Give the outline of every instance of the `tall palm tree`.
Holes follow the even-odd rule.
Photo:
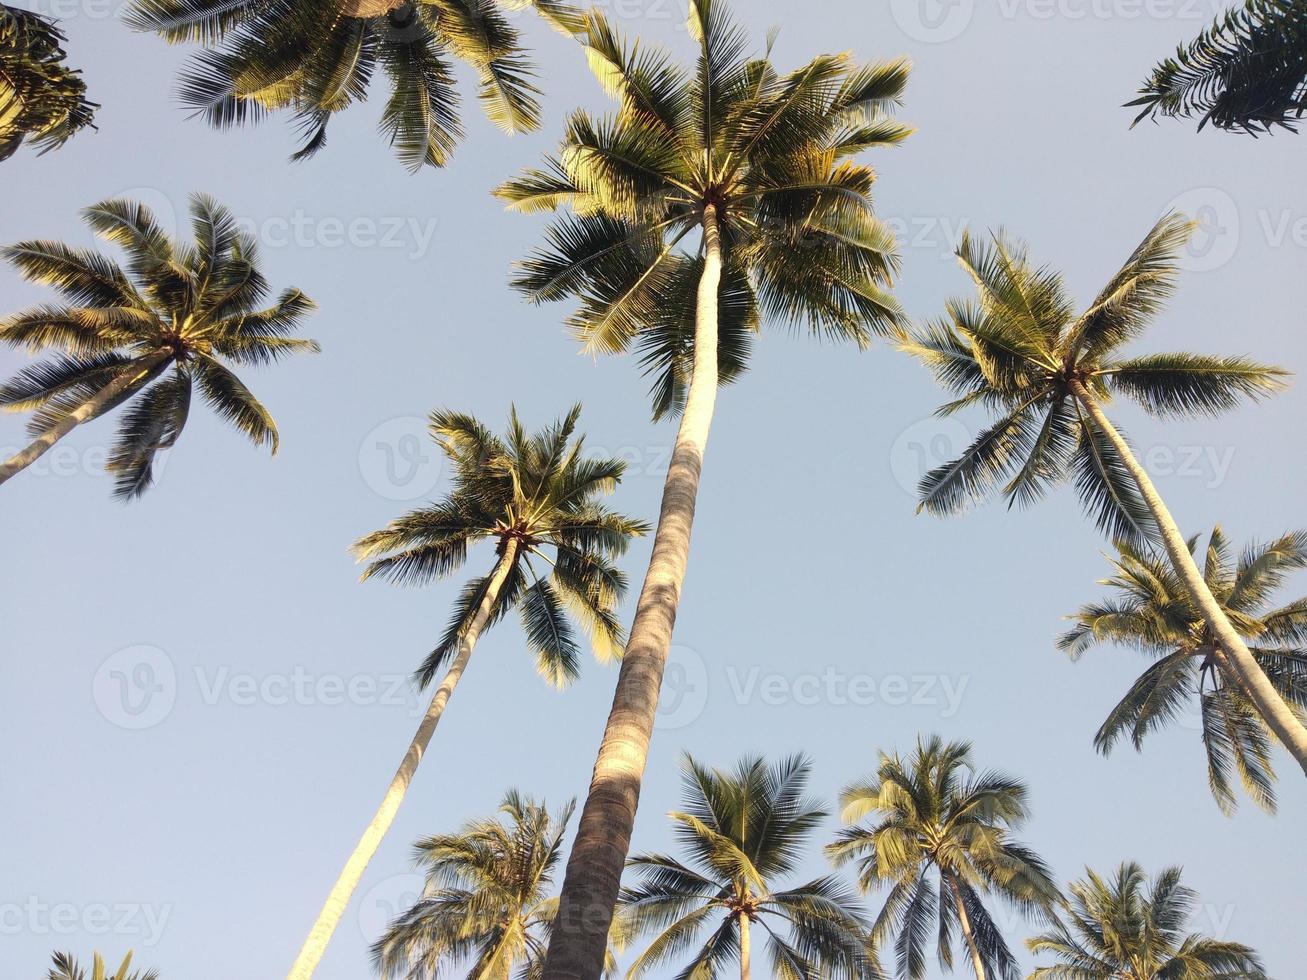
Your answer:
[[[257,444],[276,452],[279,436],[272,416],[227,365],[264,365],[294,353],[318,351],[316,342],[291,336],[298,323],[315,305],[298,289],[285,290],[267,309],[258,306],[267,299],[268,285],[260,270],[256,240],[239,229],[232,213],[204,194],[190,198],[193,243],[173,242],[144,205],[123,199],[107,200],[83,210],[84,219],[98,235],[126,251],[126,268],[98,253],[51,241],[24,241],[0,250],[25,279],[55,288],[66,303],[34,307],[0,320],[0,343],[34,353],[54,351],[50,357],[23,370],[0,387],[0,406],[11,411],[36,410],[28,426],[33,442],[0,465],[0,484],[33,463],[73,429],[126,403],[107,468],[115,474],[115,496],[131,500],[150,486],[156,452],[174,446],[186,423],[195,386],[211,409]]]
[[[133,955],[130,951],[124,958],[117,970],[112,973],[107,973],[103,959],[99,953],[94,953],[91,980],[158,980],[159,974],[156,970],[128,973]],[[53,957],[53,966],[47,974],[47,980],[86,980],[87,973],[69,953],[55,953]]]
[[[869,936],[876,948],[893,936],[899,979],[919,980],[927,973],[926,948],[932,932],[937,938],[937,957],[951,971],[958,934],[978,980],[996,977],[1013,980],[1019,976],[1017,963],[984,901],[996,897],[1029,917],[1045,915],[1061,896],[1043,860],[1011,835],[1028,817],[1027,790],[1022,782],[1003,774],[976,770],[968,742],[945,742],[933,735],[928,741],[919,740],[909,759],[882,753],[876,775],[846,788],[842,795],[843,820],[854,825],[842,831],[826,852],[839,865],[855,862],[863,891],[891,886]],[[878,818],[873,824],[855,825],[872,814]]]
[[[1127,733],[1137,750],[1148,733],[1175,720],[1188,702],[1198,699],[1211,791],[1227,814],[1237,806],[1229,775],[1236,770],[1248,794],[1267,811],[1275,811],[1274,776],[1270,755],[1272,735],[1245,693],[1220,668],[1215,651],[1221,644],[1162,553],[1120,541],[1113,576],[1100,583],[1113,589],[1114,598],[1084,606],[1072,618],[1076,625],[1059,640],[1059,647],[1076,659],[1098,642],[1109,641],[1137,649],[1155,660],[1108,715],[1095,737],[1095,745],[1106,754]],[[1204,558],[1203,577],[1229,620],[1249,643],[1254,658],[1283,698],[1300,709],[1307,706],[1307,598],[1274,609],[1272,599],[1290,571],[1307,567],[1307,532],[1289,533],[1270,543],[1249,546],[1236,561],[1219,526],[1210,535]],[[1189,546],[1196,553],[1197,538]]]
[[[639,882],[622,890],[616,929],[623,942],[653,932],[653,941],[631,966],[627,977],[668,976],[675,961],[686,960],[676,980],[715,980],[729,965],[738,961],[741,980],[751,978],[753,927],[761,929],[770,962],[765,975],[783,980],[879,977],[866,936],[868,924],[852,893],[831,875],[786,888],[783,880],[791,876],[815,828],[827,815],[817,802],[804,795],[811,763],[797,755],[770,766],[757,756],[743,759],[733,772],[707,769],[688,756],[684,759],[684,811],[670,813],[678,842],[689,857],[689,864],[663,854],[637,855],[628,862]]]
[[[897,267],[894,236],[874,215],[869,197],[875,171],[849,159],[868,147],[898,144],[911,131],[885,115],[899,101],[910,68],[903,60],[857,67],[846,55],[822,55],[796,71],[780,74],[767,57],[747,57],[747,36],[733,25],[721,0],[691,0],[689,26],[700,50],[697,65],[687,72],[662,52],[624,43],[598,12],[589,15],[585,40],[590,66],[620,107],[611,117],[572,114],[560,154],[500,188],[499,194],[517,211],[571,210],[548,230],[545,245],[524,262],[514,284],[535,302],[579,299],[569,325],[590,353],[621,353],[634,345],[653,380],[654,417],[681,413],[652,554],[563,888],[561,913],[545,972],[553,980],[596,977],[630,841],[667,652],[688,559],[694,511],[718,385],[740,377],[762,313],[780,322],[805,325],[820,336],[867,345],[874,334],[889,332],[901,314],[887,288]]]
[[[625,551],[631,537],[647,533],[647,526],[604,507],[597,498],[617,487],[625,467],[618,459],[586,457],[583,438],[573,438],[580,411],[577,405],[561,420],[535,434],[527,434],[514,411],[502,440],[470,415],[440,410],[431,416],[431,433],[453,467],[453,487],[441,501],[403,516],[354,544],[356,557],[369,562],[362,578],[380,577],[404,585],[421,585],[446,578],[463,566],[473,545],[492,542],[495,557],[484,575],[471,579],[458,598],[448,629],[414,676],[425,689],[443,666],[445,673],[380,805],[338,877],[290,973],[291,980],[311,978],[362,875],[397,814],[418,765],[483,632],[516,607],[539,673],[556,688],[566,686],[580,671],[580,646],[573,619],[586,631],[600,660],[618,656],[624,634],[614,612],[626,589],[626,579],[612,562]]]
[[[938,410],[945,415],[978,403],[1000,417],[957,458],[928,473],[920,483],[921,508],[936,514],[954,513],[1000,486],[1010,503],[1031,504],[1072,475],[1086,509],[1096,513],[1099,526],[1123,541],[1159,540],[1182,583],[1219,640],[1218,663],[1307,772],[1307,728],[1261,669],[1209,588],[1169,510],[1128,443],[1105,414],[1105,407],[1116,394],[1131,398],[1156,417],[1216,415],[1237,405],[1242,398],[1257,399],[1283,388],[1287,372],[1246,359],[1173,352],[1120,359],[1119,349],[1142,332],[1175,288],[1178,254],[1195,225],[1178,214],[1164,215],[1086,311],[1077,316],[1060,274],[1030,265],[1025,247],[998,236],[987,246],[966,236],[957,255],[979,290],[978,302],[953,301],[946,318],[905,341],[904,348],[926,362],[942,385],[960,397]]]
[[[53,22],[33,12],[0,4],[0,162],[13,155],[27,137],[45,153],[60,146],[80,130],[92,126],[97,104],[87,101],[85,84],[79,71],[68,68],[62,46],[66,38]]]
[[[545,943],[557,909],[557,899],[549,894],[560,856],[562,840],[574,806],[570,803],[554,818],[545,806],[510,790],[499,809],[504,819],[470,820],[458,833],[429,837],[415,844],[416,861],[426,872],[426,887],[419,901],[400,915],[372,950],[381,977],[411,980],[445,975],[444,967],[458,964],[466,968],[468,980],[535,980],[542,971]],[[604,975],[616,975],[613,961]]]
[[[381,118],[381,131],[409,170],[446,165],[462,135],[451,55],[471,66],[480,75],[479,98],[490,120],[509,133],[536,129],[541,118],[533,69],[503,8],[533,7],[558,29],[568,34],[580,27],[580,14],[556,0],[260,0],[133,0],[126,21],[137,30],[156,32],[173,43],[193,41],[207,45],[186,70],[181,86],[182,101],[210,124],[222,128],[256,121],[277,110],[292,112],[303,142],[293,159],[309,157],[325,145],[331,116],[366,98],[375,72],[380,66],[390,79],[391,94]]]
[[[1142,108],[1134,124],[1151,117],[1199,117],[1199,131],[1210,122],[1216,128],[1255,135],[1279,126],[1293,132],[1307,110],[1307,0],[1243,0],[1171,57],[1159,63],[1141,88],[1139,98],[1125,105]]]
[[[1123,863],[1109,881],[1088,870],[1086,879],[1069,885],[1068,922],[1055,920],[1050,930],[1027,941],[1032,952],[1051,954],[1062,962],[1033,970],[1028,980],[1268,980],[1258,955],[1246,945],[1183,933],[1196,904],[1195,892],[1180,884],[1181,870],[1173,867],[1164,870],[1149,883],[1139,864]]]

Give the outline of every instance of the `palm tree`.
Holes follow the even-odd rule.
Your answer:
[[[1150,883],[1140,866],[1131,862],[1122,864],[1109,882],[1088,869],[1086,880],[1071,883],[1067,912],[1071,924],[1055,919],[1051,930],[1026,941],[1032,952],[1052,954],[1061,961],[1058,965],[1036,968],[1028,980],[1268,980],[1258,955],[1246,945],[1182,933],[1195,907],[1196,893],[1180,884],[1181,869],[1167,868]]]
[[[780,74],[765,57],[746,57],[747,37],[733,25],[721,0],[691,0],[690,29],[699,46],[698,64],[688,73],[662,52],[624,43],[599,12],[589,14],[585,39],[590,66],[620,107],[614,116],[597,119],[580,110],[571,115],[561,153],[501,187],[498,193],[520,212],[571,209],[547,233],[546,245],[524,262],[514,284],[536,303],[576,297],[581,305],[568,322],[589,353],[621,353],[635,345],[653,382],[654,417],[681,413],[651,558],[563,888],[561,914],[545,972],[553,980],[597,975],[632,831],[661,681],[688,558],[695,505],[718,385],[741,376],[761,314],[865,347],[874,334],[889,332],[901,314],[887,288],[897,267],[894,236],[873,214],[869,195],[875,171],[849,160],[865,148],[899,143],[911,130],[885,116],[903,92],[909,68],[904,60],[856,67],[846,55],[824,55],[792,73]]]
[[[542,970],[546,939],[558,905],[549,893],[560,856],[562,840],[574,806],[570,802],[556,818],[545,807],[510,790],[499,809],[505,819],[470,820],[458,833],[425,838],[415,846],[416,862],[426,870],[427,885],[420,900],[394,921],[384,936],[373,947],[374,961],[382,977],[412,980],[443,975],[443,966],[462,963],[470,980],[508,980],[513,976],[535,980]],[[604,975],[616,975],[613,961]]]
[[[124,958],[117,970],[112,973],[107,973],[103,959],[99,953],[94,953],[91,980],[158,980],[159,974],[155,971],[129,973],[133,953],[129,952]],[[47,980],[86,980],[86,972],[69,953],[55,953],[53,957],[53,968],[47,973]]]
[[[34,441],[0,465],[0,484],[31,464],[76,427],[127,403],[107,466],[116,475],[115,496],[131,500],[150,486],[155,453],[174,446],[186,423],[195,386],[211,409],[257,444],[276,452],[279,436],[272,416],[227,365],[263,365],[297,352],[318,351],[316,342],[289,336],[315,304],[297,288],[284,291],[269,308],[258,308],[268,293],[253,237],[239,229],[231,213],[204,194],[189,199],[194,241],[186,246],[171,240],[144,205],[121,199],[106,200],[82,211],[93,231],[126,251],[126,269],[100,254],[51,241],[24,241],[0,250],[26,279],[55,288],[67,304],[39,306],[0,320],[0,343],[35,353],[54,350],[51,357],[22,370],[0,388],[0,405],[11,411],[36,410],[28,429]]]
[[[126,19],[134,29],[155,32],[174,43],[193,41],[210,45],[194,59],[181,81],[181,100],[209,123],[220,128],[257,121],[272,112],[285,109],[293,114],[303,142],[293,159],[307,158],[325,145],[331,116],[366,98],[375,72],[382,67],[390,80],[391,94],[381,118],[381,131],[410,170],[447,164],[461,136],[458,95],[449,55],[469,64],[480,77],[478,95],[490,120],[509,133],[536,129],[541,121],[533,70],[521,46],[519,35],[501,8],[535,7],[552,25],[569,34],[580,26],[580,14],[557,0],[339,0],[325,4],[317,0],[133,0]]]
[[[969,742],[945,742],[934,736],[921,742],[907,760],[882,753],[876,775],[846,788],[842,795],[843,819],[851,825],[874,813],[880,819],[872,825],[854,825],[842,831],[826,851],[839,866],[855,861],[863,891],[891,885],[884,905],[871,930],[871,942],[876,948],[893,935],[899,979],[918,980],[925,976],[927,939],[935,933],[939,963],[951,971],[958,934],[978,980],[994,976],[1012,980],[1019,976],[1017,963],[985,904],[986,897],[998,897],[1026,916],[1045,915],[1060,896],[1043,860],[1011,836],[1028,818],[1026,785],[1009,776],[975,769]]]
[[[663,854],[635,855],[628,864],[640,880],[622,891],[616,931],[623,941],[654,932],[655,938],[629,969],[628,978],[668,974],[673,961],[689,958],[677,980],[714,980],[728,964],[738,961],[741,980],[750,980],[753,925],[763,930],[770,964],[766,975],[787,980],[878,977],[878,970],[865,938],[868,925],[854,897],[833,875],[782,889],[783,879],[791,876],[814,829],[828,814],[804,794],[811,766],[803,757],[792,757],[770,766],[757,756],[743,759],[733,772],[709,770],[687,755],[684,760],[684,811],[670,813],[677,840],[690,859],[689,865]]]
[[[1292,132],[1307,110],[1307,0],[1247,0],[1217,19],[1188,45],[1179,47],[1175,56],[1159,63],[1128,107],[1143,107],[1134,122],[1156,117],[1199,117],[1199,131],[1209,123],[1220,129],[1257,135],[1278,125]]]
[[[625,465],[616,459],[586,457],[583,438],[573,438],[581,407],[575,406],[565,418],[535,434],[528,434],[513,411],[505,438],[498,438],[473,416],[441,410],[431,416],[431,433],[453,467],[453,488],[441,501],[403,516],[354,544],[356,557],[369,562],[362,578],[380,577],[403,585],[421,585],[446,578],[462,567],[473,544],[493,541],[495,558],[485,575],[471,579],[458,597],[449,627],[414,676],[425,689],[443,666],[446,671],[380,805],[338,877],[290,973],[291,980],[311,978],[362,875],[394,819],[435,730],[483,632],[516,607],[539,673],[555,687],[564,687],[580,673],[580,647],[573,619],[588,633],[596,656],[606,661],[619,655],[623,634],[614,610],[627,589],[625,577],[612,562],[625,551],[631,536],[646,534],[648,527],[605,508],[596,498],[615,489]],[[548,566],[541,575],[533,558]]]
[[[979,290],[978,302],[953,301],[946,318],[905,341],[904,348],[924,360],[942,385],[960,397],[938,410],[945,415],[979,403],[1000,417],[956,459],[929,472],[920,483],[921,508],[936,514],[953,513],[1002,484],[1009,503],[1031,504],[1072,474],[1085,508],[1096,513],[1099,526],[1117,539],[1135,542],[1159,539],[1176,573],[1220,643],[1215,658],[1232,683],[1246,693],[1262,717],[1307,773],[1307,728],[1260,668],[1209,588],[1169,510],[1128,443],[1104,413],[1105,406],[1115,394],[1127,395],[1154,416],[1216,415],[1237,405],[1241,398],[1257,399],[1283,388],[1287,372],[1246,359],[1171,352],[1118,360],[1118,349],[1141,333],[1175,288],[1178,252],[1196,226],[1178,214],[1164,215],[1086,311],[1077,317],[1060,274],[1030,265],[1025,248],[998,236],[987,246],[965,237],[957,255]]]
[[[60,146],[80,130],[92,126],[97,105],[86,99],[86,87],[80,72],[67,67],[62,45],[66,37],[53,22],[33,12],[0,4],[0,162],[13,155],[26,137],[45,153]]]
[[[1237,771],[1248,794],[1270,813],[1275,810],[1274,773],[1270,759],[1271,734],[1244,691],[1230,683],[1214,652],[1221,644],[1162,553],[1120,541],[1113,576],[1100,583],[1112,588],[1115,598],[1084,606],[1072,618],[1076,625],[1059,640],[1059,647],[1075,659],[1102,640],[1133,647],[1155,660],[1114,707],[1094,738],[1096,747],[1106,754],[1127,732],[1137,750],[1148,733],[1173,721],[1188,701],[1198,699],[1211,791],[1224,812],[1232,813],[1237,802],[1230,784],[1231,770]],[[1300,647],[1307,642],[1307,597],[1275,609],[1270,602],[1289,571],[1307,567],[1307,532],[1289,533],[1270,543],[1250,546],[1236,562],[1219,526],[1210,535],[1204,558],[1204,579],[1229,620],[1250,643],[1253,655],[1282,698],[1299,708],[1307,707],[1307,656]],[[1191,540],[1190,551],[1196,551],[1197,539]]]

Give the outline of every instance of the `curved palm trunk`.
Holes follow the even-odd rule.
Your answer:
[[[1108,419],[1092,395],[1083,385],[1076,384],[1075,394],[1116,448],[1136,483],[1161,532],[1164,547],[1173,565],[1215,636],[1224,664],[1235,683],[1245,690],[1266,723],[1307,774],[1307,728],[1275,689],[1212,594],[1181,533],[1143,466],[1137,460],[1125,440]]]
[[[751,974],[751,954],[750,917],[742,912],[739,918],[741,980],[750,980]]]
[[[27,447],[0,464],[0,485],[32,464],[49,450],[61,439],[78,426],[96,417],[132,386],[149,379],[151,375],[157,373],[171,358],[171,352],[165,351],[149,355],[136,362],[137,372],[125,371],[57,424],[31,442]]]
[[[987,972],[976,942],[973,927],[965,907],[961,890],[954,876],[947,873],[943,873],[954,898],[957,911],[960,929],[967,945],[973,968],[977,980],[987,980]]]
[[[640,789],[688,559],[696,501],[718,385],[718,295],[722,272],[722,251],[715,206],[709,205],[703,215],[705,262],[698,290],[692,377],[665,484],[650,563],[641,590],[612,705],[562,887],[559,910],[545,962],[544,980],[599,980],[610,926],[633,830]]]
[[[411,781],[448,703],[468,664],[479,636],[489,619],[505,580],[517,557],[518,541],[510,539],[492,573],[486,592],[468,629],[461,639],[455,658],[438,687],[401,763],[373,817],[343,868],[288,975],[288,980],[308,980],[313,974],[364,872],[396,817]]]

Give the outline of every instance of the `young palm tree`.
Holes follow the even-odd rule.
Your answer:
[[[619,353],[636,346],[653,383],[654,416],[681,413],[651,559],[563,889],[562,910],[546,969],[551,980],[596,976],[629,845],[665,661],[688,558],[695,504],[718,385],[741,375],[761,314],[862,346],[897,322],[900,311],[887,289],[897,267],[893,233],[874,217],[869,195],[875,172],[849,159],[868,147],[898,144],[911,130],[884,115],[900,99],[909,69],[904,60],[856,67],[846,55],[820,57],[784,75],[765,57],[746,57],[747,37],[732,24],[721,0],[690,0],[690,28],[699,46],[698,64],[687,72],[662,53],[622,42],[599,13],[590,13],[585,39],[590,66],[620,106],[614,115],[597,119],[582,111],[572,114],[560,155],[500,188],[499,195],[520,211],[571,209],[547,232],[547,244],[524,262],[514,284],[536,303],[577,297],[581,307],[568,321],[588,352]]]
[[[1036,968],[1028,980],[1268,980],[1258,955],[1247,946],[1183,932],[1195,906],[1196,893],[1180,884],[1180,868],[1167,868],[1148,886],[1147,877],[1137,863],[1123,863],[1109,882],[1088,869],[1086,880],[1071,883],[1067,912],[1071,923],[1055,920],[1050,930],[1026,942],[1034,953],[1049,953],[1061,961],[1058,965]]]
[[[866,939],[868,924],[851,893],[832,875],[782,889],[783,880],[791,875],[814,829],[828,815],[804,793],[811,766],[806,759],[794,756],[770,767],[760,758],[745,758],[732,773],[707,769],[687,756],[684,762],[684,811],[670,813],[678,841],[691,860],[688,865],[668,855],[637,855],[628,862],[640,881],[622,891],[616,930],[624,942],[641,935],[655,934],[650,946],[634,961],[627,977],[668,976],[675,961],[688,959],[677,980],[715,980],[732,963],[738,962],[741,980],[751,978],[753,926],[760,928],[768,951],[767,976],[789,980],[878,977],[879,973]]]
[[[92,126],[97,105],[86,99],[86,87],[80,72],[67,67],[62,46],[65,36],[53,22],[33,12],[0,4],[0,162],[13,155],[25,138],[29,138],[43,153],[60,146],[80,130]]]
[[[605,660],[618,656],[623,636],[614,611],[626,590],[626,579],[612,562],[625,551],[631,536],[646,534],[648,526],[610,511],[597,500],[619,483],[625,464],[613,458],[586,458],[583,438],[573,438],[580,410],[578,405],[563,419],[533,435],[526,432],[513,411],[505,438],[498,438],[473,416],[440,410],[431,417],[431,433],[453,466],[453,488],[441,501],[405,515],[354,544],[356,557],[369,562],[363,578],[380,577],[405,585],[420,585],[446,578],[462,567],[473,544],[493,542],[495,559],[485,574],[466,583],[446,632],[415,674],[424,689],[443,666],[446,671],[379,807],[338,877],[289,975],[292,980],[311,978],[363,873],[398,812],[414,774],[482,633],[516,607],[541,676],[559,689],[580,672],[580,647],[573,619],[589,634],[595,654]]]
[[[112,973],[107,973],[103,959],[99,953],[94,953],[91,980],[158,980],[159,974],[155,971],[129,973],[133,953],[129,952],[124,958],[117,970]],[[69,953],[55,953],[53,957],[53,966],[47,974],[47,980],[86,980],[87,973]]]
[[[557,910],[557,899],[549,896],[565,830],[574,806],[569,803],[555,819],[545,807],[510,790],[499,809],[505,819],[471,820],[458,833],[425,838],[414,847],[418,864],[426,869],[427,884],[421,899],[394,921],[385,935],[373,947],[374,960],[381,977],[411,980],[444,975],[445,966],[465,966],[469,980],[537,980],[542,970],[546,940]],[[615,963],[610,961],[604,975],[615,976]]]
[[[1042,916],[1061,898],[1045,864],[1032,850],[1011,837],[1029,815],[1025,784],[1002,774],[975,770],[969,742],[944,742],[935,735],[927,742],[920,741],[909,759],[882,754],[876,776],[846,788],[841,799],[844,820],[851,824],[875,813],[878,822],[844,829],[826,851],[839,866],[855,861],[863,891],[890,885],[890,891],[869,935],[876,948],[893,935],[900,980],[919,980],[927,974],[926,949],[930,934],[936,935],[939,962],[951,971],[958,934],[978,980],[996,977],[1012,980],[1019,976],[1017,963],[985,904],[986,897],[998,897],[1026,916]]]
[[[155,454],[176,444],[187,421],[194,387],[216,413],[258,444],[277,450],[279,436],[271,414],[226,365],[264,365],[293,353],[319,350],[316,342],[289,336],[315,304],[297,289],[286,290],[268,308],[258,308],[268,295],[253,237],[239,230],[231,213],[204,194],[189,199],[194,243],[174,243],[142,204],[120,199],[107,200],[82,211],[92,230],[127,253],[126,269],[100,254],[49,241],[24,241],[0,250],[27,280],[54,287],[67,303],[35,307],[0,320],[0,343],[37,353],[54,350],[52,356],[19,372],[0,388],[0,405],[11,411],[33,410],[29,446],[0,464],[0,484],[33,463],[73,429],[127,403],[107,466],[116,476],[115,496],[131,500],[150,486]]]
[[[966,237],[957,255],[978,286],[978,303],[950,303],[948,318],[904,342],[904,348],[924,360],[942,385],[960,397],[939,409],[942,415],[979,403],[1000,417],[956,459],[929,472],[920,484],[921,508],[936,514],[954,513],[1002,484],[1010,503],[1030,504],[1071,474],[1086,508],[1096,513],[1099,526],[1118,539],[1136,542],[1159,539],[1184,587],[1219,641],[1218,662],[1233,684],[1245,691],[1261,716],[1307,773],[1307,728],[1264,673],[1207,585],[1176,523],[1131,447],[1104,412],[1114,395],[1127,395],[1156,417],[1216,415],[1237,405],[1241,398],[1258,399],[1282,388],[1288,372],[1243,358],[1174,353],[1119,359],[1118,349],[1141,333],[1175,287],[1178,253],[1195,225],[1174,213],[1160,220],[1086,311],[1077,317],[1060,274],[1031,266],[1024,247],[998,237],[988,246]]]
[[[1143,107],[1134,124],[1151,117],[1199,117],[1199,131],[1209,123],[1220,129],[1256,135],[1278,125],[1293,132],[1307,109],[1307,0],[1248,0],[1223,15],[1174,56],[1158,64],[1129,107]]]
[[[211,124],[222,128],[258,120],[277,110],[291,111],[304,142],[293,158],[302,160],[325,145],[331,116],[366,98],[375,72],[382,67],[389,78],[391,90],[380,127],[404,164],[413,172],[425,165],[445,166],[462,135],[458,112],[459,100],[449,55],[468,63],[480,75],[479,97],[490,119],[509,133],[535,129],[539,124],[538,90],[531,82],[534,72],[503,9],[531,6],[567,34],[580,27],[580,14],[558,0],[337,0],[325,4],[317,0],[133,0],[126,19],[135,29],[156,32],[171,42],[195,41],[209,45],[186,70],[181,87],[182,101]]]
[[[1237,802],[1229,781],[1232,770],[1237,771],[1246,790],[1263,809],[1275,811],[1274,774],[1270,758],[1271,733],[1243,690],[1232,684],[1215,659],[1220,643],[1163,554],[1120,541],[1113,576],[1101,582],[1115,592],[1115,598],[1085,606],[1072,617],[1076,626],[1062,637],[1058,645],[1074,659],[1102,640],[1133,647],[1155,660],[1113,709],[1095,737],[1095,745],[1106,754],[1127,733],[1138,750],[1147,733],[1172,722],[1190,700],[1198,699],[1211,791],[1224,812],[1232,813]],[[1281,696],[1297,708],[1307,707],[1307,656],[1300,647],[1307,642],[1307,597],[1275,609],[1270,602],[1290,571],[1307,567],[1307,531],[1287,534],[1272,542],[1247,548],[1237,562],[1220,527],[1211,533],[1204,557],[1203,577],[1229,620],[1248,641],[1254,658]]]

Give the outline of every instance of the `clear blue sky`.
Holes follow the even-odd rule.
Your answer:
[[[576,48],[523,16],[548,92],[543,132],[508,140],[467,106],[468,139],[450,169],[408,176],[374,134],[379,98],[334,122],[329,147],[312,162],[291,166],[292,135],[281,123],[221,134],[186,119],[170,93],[184,51],[129,32],[96,0],[59,9],[100,111],[98,130],[41,159],[24,151],[4,165],[0,241],[40,236],[89,243],[76,209],[124,192],[179,215],[190,190],[207,190],[260,228],[269,280],[303,288],[321,304],[308,329],[325,351],[248,377],[281,424],[283,451],[272,461],[200,411],[148,497],[124,508],[97,469],[112,426],[100,422],[0,491],[0,712],[6,736],[0,744],[0,973],[34,979],[55,947],[115,954],[129,947],[170,980],[281,977],[412,734],[414,702],[392,691],[442,631],[457,583],[421,592],[359,582],[346,545],[416,503],[441,475],[422,461],[414,423],[438,404],[474,412],[498,426],[513,401],[537,425],[581,398],[592,443],[634,460],[616,505],[652,517],[672,427],[652,425],[634,359],[591,362],[562,331],[563,307],[531,308],[505,287],[508,266],[537,240],[543,221],[503,213],[488,189],[556,143],[568,109],[604,103]],[[910,489],[923,459],[958,445],[959,431],[928,420],[940,397],[923,370],[882,346],[865,354],[768,331],[747,378],[720,399],[671,676],[680,684],[654,743],[635,847],[665,847],[683,749],[725,766],[747,751],[812,754],[816,791],[828,797],[921,731],[974,739],[979,760],[1029,780],[1035,815],[1025,835],[1064,878],[1133,858],[1153,869],[1179,862],[1211,908],[1195,926],[1256,945],[1277,978],[1300,974],[1306,857],[1298,844],[1307,788],[1282,756],[1282,817],[1271,820],[1247,804],[1230,820],[1211,801],[1193,721],[1105,760],[1093,752],[1091,734],[1143,663],[1132,653],[1102,651],[1073,666],[1052,649],[1062,616],[1097,594],[1104,546],[1067,490],[1028,514],[991,506],[949,523],[914,516]],[[917,64],[903,116],[921,130],[904,148],[879,155],[878,209],[904,228],[902,301],[914,316],[932,316],[968,285],[948,254],[960,227],[1010,227],[1086,301],[1173,200],[1211,219],[1174,303],[1138,348],[1240,352],[1307,367],[1302,317],[1307,237],[1306,136],[1245,139],[1174,124],[1129,131],[1125,103],[1151,64],[1206,22],[1211,0],[954,0],[921,19],[910,2],[753,0],[735,5],[758,39],[778,23],[780,63],[847,47],[863,58],[909,53]],[[510,785],[557,803],[584,792],[616,673],[596,666],[565,695],[540,682],[511,622],[488,636],[319,974],[325,980],[368,977],[367,947],[407,889],[411,841],[491,810]],[[1235,539],[1266,538],[1302,522],[1304,388],[1214,422],[1160,424],[1124,407],[1118,417],[1148,457],[1182,526],[1195,533],[1221,520]],[[688,50],[680,0],[610,0],[625,29]],[[51,298],[0,269],[4,311]],[[0,446],[22,439],[22,419],[2,417]],[[638,583],[648,544],[627,562]],[[0,373],[12,373],[24,357],[4,352]]]

